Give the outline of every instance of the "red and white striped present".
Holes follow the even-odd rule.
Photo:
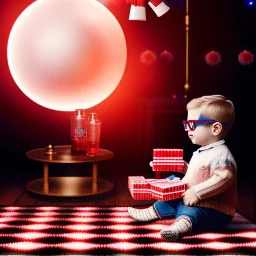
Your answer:
[[[153,199],[154,199],[162,201],[166,201],[171,200],[182,197],[183,192],[185,192],[187,188],[187,184],[180,180],[175,180],[175,181],[167,179],[160,179],[159,182],[155,182],[151,183],[152,200]]]
[[[153,149],[153,161],[156,160],[168,160],[172,159],[173,160],[178,159],[176,160],[183,159],[183,149],[173,149],[163,148],[159,148],[157,149]]]
[[[185,167],[185,163],[184,160],[153,160],[152,165],[152,170],[155,171],[170,171],[183,172]]]
[[[128,179],[128,187],[132,197],[135,200],[151,200],[153,199],[162,201],[166,201],[175,199],[181,197],[183,192],[187,190],[187,184],[181,181],[182,180],[177,180],[173,181],[168,179],[146,179],[142,176],[129,176]]]
[[[129,176],[128,179],[128,188],[133,199],[136,200],[151,200],[152,196],[150,185],[143,176]]]
[[[183,149],[161,149],[157,148],[159,149],[153,149],[153,153],[152,170],[157,172],[166,171],[184,172],[185,163],[183,159]]]

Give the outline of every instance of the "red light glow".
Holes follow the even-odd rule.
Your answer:
[[[12,217],[4,217],[2,218],[1,216],[0,221],[0,223],[4,223],[18,220],[18,218]]]
[[[71,250],[70,249],[74,251],[84,251],[89,250],[95,248],[95,244],[94,243],[90,243],[76,242],[72,242],[68,243],[64,243],[60,245],[60,248],[63,249],[67,249]]]
[[[237,252],[243,250],[254,250],[256,246],[256,236],[255,225],[238,214],[237,214],[229,227],[232,231],[225,233],[205,233],[184,237],[180,242],[164,242],[160,235],[160,230],[174,221],[169,219],[160,220],[154,223],[139,224],[132,220],[128,217],[127,207],[120,208],[116,207],[111,208],[85,207],[66,207],[19,207],[19,210],[12,208],[10,212],[16,215],[7,216],[8,211],[2,207],[0,218],[0,252],[3,249],[18,253],[32,253],[41,250],[60,250],[71,253],[80,252],[94,254],[95,251],[104,250],[108,252],[133,253],[137,250],[155,250],[166,254],[181,253],[192,252],[192,250],[198,250],[223,253]],[[236,232],[232,225],[240,225],[242,230],[246,228],[244,231]],[[80,214],[84,215],[82,218]]]
[[[32,224],[30,225],[23,225],[23,228],[27,230],[43,230],[52,228],[56,227],[54,225],[42,224]]]
[[[50,206],[45,206],[41,207],[37,207],[37,210],[42,211],[47,211],[52,212],[53,211],[60,210],[60,207]]]
[[[256,238],[256,231],[244,231],[246,232],[241,232],[229,234],[215,233],[206,233],[190,236],[188,237],[189,239],[194,238],[205,240],[215,240],[225,238],[231,237],[238,238]]]
[[[28,252],[32,250],[45,248],[48,246],[42,243],[26,242],[16,242],[18,243],[13,243],[7,244],[4,246],[3,247],[17,250],[18,251]]]
[[[95,212],[96,211],[100,211],[104,210],[117,212],[123,212],[127,213],[127,207],[73,207],[75,208],[71,208],[74,209],[76,211],[84,211],[86,212],[91,211]]]
[[[85,222],[91,223],[99,221],[105,221],[107,222],[111,220],[108,218],[96,218],[86,217],[88,218],[80,217],[75,217],[73,218],[67,218],[66,220],[73,222],[80,222],[84,223]],[[132,222],[134,221],[130,218],[128,217],[126,218],[117,218],[116,217],[115,222],[120,223],[127,223]]]
[[[18,216],[21,215],[19,212],[4,212],[0,213],[1,218],[2,217],[6,217],[7,216],[11,218],[12,217]]]
[[[25,241],[31,240],[35,240],[48,237],[53,237],[51,236],[53,235],[44,233],[36,232],[25,232],[23,233],[17,233],[12,235],[8,234],[9,236],[21,239],[22,240],[27,240]]]
[[[25,95],[33,101],[42,106],[50,109],[64,111],[73,111],[77,109],[87,109],[98,104],[104,100],[115,90],[123,75],[126,63],[127,53],[125,37],[121,27],[113,14],[102,4],[94,0],[37,0],[27,7],[16,20],[11,30],[8,41],[7,54],[8,63],[11,74],[16,84]]]
[[[78,217],[86,217],[95,216],[93,217],[99,216],[103,216],[105,215],[113,217],[118,217],[125,216],[123,217],[129,216],[127,212],[117,212],[109,213],[105,213],[89,212],[91,211],[86,212],[80,211],[82,212],[71,213],[71,215]]]
[[[108,248],[113,249],[115,249],[119,248],[124,251],[129,251],[140,248],[140,245],[139,245],[135,243],[123,242],[119,242],[121,243],[116,243],[110,244],[109,243]]]
[[[37,212],[32,214],[37,217],[38,216],[43,217],[47,217],[58,216],[62,214],[58,212],[48,211],[46,212]]]
[[[3,210],[10,211],[10,212],[22,210],[24,209],[24,207],[20,207],[6,206],[8,207],[3,207]]]

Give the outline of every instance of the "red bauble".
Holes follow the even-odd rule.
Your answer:
[[[162,58],[165,62],[169,63],[173,61],[174,57],[172,53],[166,50],[165,50],[160,53],[161,60]]]
[[[143,64],[148,65],[152,64],[153,63],[157,60],[157,56],[156,55],[153,51],[147,50],[145,51],[140,55],[140,59]]]
[[[240,64],[244,65],[248,65],[252,63],[254,60],[254,55],[249,51],[245,50],[241,52],[240,52],[238,56],[238,60]]]
[[[216,51],[212,51],[208,52],[205,56],[205,60],[208,65],[212,66],[216,66],[221,63],[221,57],[220,53],[219,53]]]

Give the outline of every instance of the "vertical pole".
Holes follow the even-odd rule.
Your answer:
[[[184,85],[185,91],[188,91],[189,87],[189,0],[186,0],[186,13],[185,17],[186,33],[186,70],[185,87]]]
[[[49,191],[49,170],[48,163],[46,162],[44,162],[44,168],[43,183],[43,187],[44,193],[48,193]]]
[[[92,192],[95,193],[97,192],[97,181],[98,183],[97,178],[97,162],[93,162],[92,165],[93,163],[92,178]]]

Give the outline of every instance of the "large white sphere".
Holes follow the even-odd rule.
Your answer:
[[[111,12],[96,0],[37,0],[25,9],[16,20],[10,33],[7,51],[8,63],[13,79],[25,95],[38,104],[53,110],[72,111],[80,108],[87,109],[103,101],[115,90],[123,75],[126,63],[127,51],[125,38],[121,26]]]

